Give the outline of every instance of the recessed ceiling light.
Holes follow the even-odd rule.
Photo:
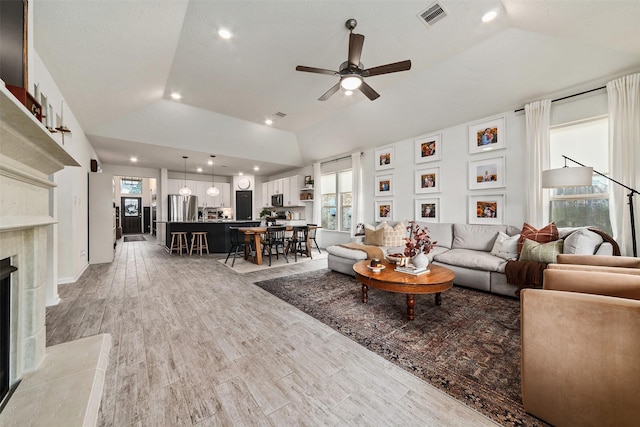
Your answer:
[[[483,21],[481,22],[487,23],[493,20],[497,17],[498,13],[495,9],[484,14],[481,19]]]
[[[172,92],[170,95],[172,99],[176,100],[180,100],[182,97],[182,95],[181,94],[176,92]]]
[[[211,160],[210,160],[206,163],[209,165],[213,165],[215,163]]]
[[[239,176],[243,176],[243,172],[239,172],[238,174]]]
[[[202,168],[200,167],[198,167],[197,170],[197,172],[201,173],[202,172]]]
[[[254,166],[253,170],[255,171],[259,171],[260,168],[258,166]]]
[[[232,37],[232,33],[229,30],[225,29],[221,29],[218,31],[218,35],[222,38],[226,40],[230,39]]]
[[[271,126],[273,124],[273,120],[269,119],[265,119],[265,124]]]
[[[131,157],[130,160],[132,162],[136,162],[138,161],[137,157]]]

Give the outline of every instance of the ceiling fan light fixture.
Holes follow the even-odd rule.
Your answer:
[[[358,88],[359,88],[362,83],[362,77],[357,75],[349,75],[344,77],[343,77],[340,82],[341,87],[346,90],[354,90]]]

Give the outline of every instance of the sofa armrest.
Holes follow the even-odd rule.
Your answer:
[[[593,294],[640,300],[640,275],[632,275],[603,272],[572,270],[552,269],[544,270],[543,289],[548,290],[564,291]]]
[[[636,425],[640,417],[640,405],[636,404],[640,392],[640,329],[640,301],[596,295],[533,289],[524,289],[521,293],[521,336],[522,346],[521,365],[523,405],[526,411],[554,425],[618,425]]]
[[[547,268],[550,269],[571,270],[574,271],[591,271],[612,273],[621,274],[625,274],[640,275],[640,268],[636,268],[616,267],[593,265],[573,264],[548,264]]]
[[[595,265],[617,267],[640,268],[640,258],[621,256],[590,255],[568,254],[559,254],[556,259],[556,263],[561,264],[574,264]]]

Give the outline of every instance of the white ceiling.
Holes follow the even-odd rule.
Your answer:
[[[357,150],[375,147],[520,107],[540,97],[563,96],[602,85],[612,78],[640,70],[640,0],[619,1],[439,0],[449,15],[429,28],[416,17],[434,1],[291,0],[279,1],[176,0],[168,1],[77,1],[34,0],[34,45],[104,164],[130,165],[130,156],[138,157],[138,166],[183,171],[183,155],[189,155],[188,170],[205,166],[210,154],[216,154],[216,174],[232,175],[260,165],[259,175],[270,175]],[[361,59],[366,68],[409,59],[413,62],[411,71],[367,78],[367,83],[382,95],[372,102],[359,92],[350,98],[339,92],[323,103],[316,99],[337,82],[337,77],[295,71],[296,64],[335,70],[346,60],[349,34],[343,23],[351,17],[359,21],[355,32],[366,36]],[[499,17],[487,25],[480,21],[483,12],[498,8]],[[219,28],[229,28],[235,36],[226,42],[216,35]],[[277,112],[287,113],[270,128],[262,122]],[[173,90],[181,93],[184,99],[175,102],[168,96]]]

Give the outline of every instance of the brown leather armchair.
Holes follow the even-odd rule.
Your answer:
[[[521,336],[522,346],[521,365],[523,405],[526,411],[556,426],[637,426],[640,419],[640,307],[640,275],[616,272],[552,268],[544,271],[544,289],[524,289],[521,293]],[[619,270],[634,270],[634,267],[624,267]]]

